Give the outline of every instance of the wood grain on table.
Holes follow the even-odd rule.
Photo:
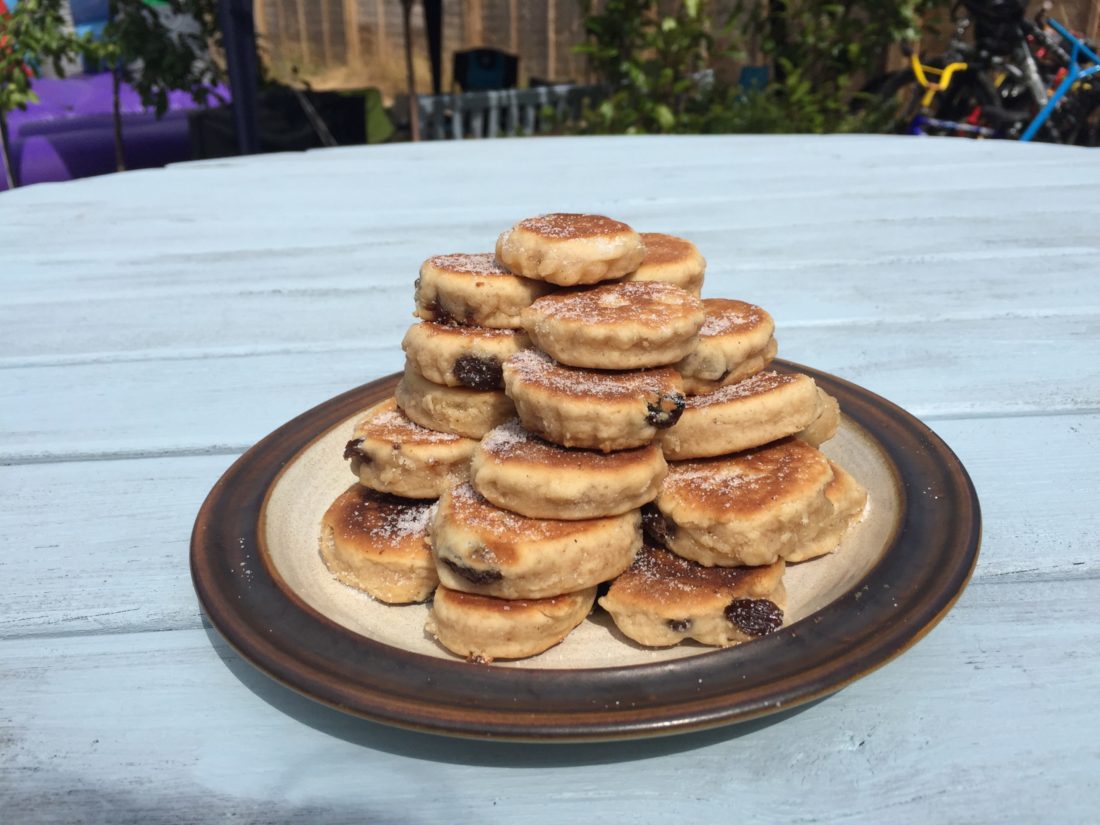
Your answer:
[[[1100,507],[1100,198],[1100,155],[1088,150],[957,140],[856,137],[687,137],[675,138],[537,139],[369,147],[198,163],[25,189],[0,196],[0,780],[0,821],[6,822],[494,822],[551,823],[565,816],[648,822],[751,818],[755,822],[1090,822],[1100,808]],[[234,457],[283,421],[343,390],[399,369],[417,266],[432,253],[490,250],[497,233],[522,216],[552,210],[602,211],[644,229],[691,237],[710,260],[704,294],[754,300],[776,316],[781,355],[857,382],[923,417],[953,447],[973,476],[984,508],[983,552],[971,586],[940,626],[902,657],[826,700],[748,725],[660,740],[546,747],[468,742],[409,733],[350,718],[298,696],[251,669],[203,623],[186,561],[191,524],[205,494]]]

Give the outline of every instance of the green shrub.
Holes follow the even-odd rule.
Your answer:
[[[867,0],[845,3],[815,2],[811,0],[741,0],[725,20],[716,21],[706,0],[687,0],[674,4],[652,0],[609,0],[598,13],[586,3],[586,43],[579,48],[609,92],[607,98],[587,109],[576,130],[586,133],[664,133],[881,131],[893,119],[887,103],[860,92],[866,81],[883,70],[889,48],[894,43],[915,38],[920,15],[934,7],[946,5],[945,0]],[[768,63],[769,81],[762,89],[744,90],[724,79],[715,67],[732,58],[743,62],[752,42]]]

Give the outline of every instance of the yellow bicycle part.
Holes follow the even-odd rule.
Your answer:
[[[948,88],[954,73],[968,69],[968,64],[964,62],[953,62],[941,69],[937,67],[923,65],[920,61],[918,54],[914,51],[910,57],[913,72],[918,82],[926,90],[922,99],[922,107],[929,107],[934,99],[936,94]],[[928,78],[929,73],[935,77],[934,81]]]

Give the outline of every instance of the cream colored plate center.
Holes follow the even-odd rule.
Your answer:
[[[439,658],[455,658],[422,631],[429,608],[424,605],[394,607],[383,605],[333,579],[318,553],[320,519],[331,502],[355,480],[341,455],[358,414],[337,426],[289,464],[271,494],[266,514],[266,539],[272,562],[288,586],[304,601],[331,620],[359,634],[394,647]],[[882,557],[901,510],[897,483],[877,444],[845,417],[838,433],[823,449],[870,491],[870,502],[863,522],[850,532],[839,549],[832,555],[789,567],[784,579],[788,594],[787,625],[805,618],[845,593]],[[654,663],[708,652],[715,649],[689,642],[669,649],[644,649],[620,635],[606,614],[598,609],[561,644],[536,657],[503,666],[573,669]]]

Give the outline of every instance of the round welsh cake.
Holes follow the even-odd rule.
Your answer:
[[[840,408],[837,399],[818,387],[818,411],[816,416],[806,427],[795,434],[796,437],[816,447],[832,438],[837,432],[840,422]]]
[[[782,624],[785,595],[782,580],[785,565],[782,560],[759,567],[706,567],[680,557],[663,548],[647,545],[640,552],[631,567],[612,582],[606,594],[598,602],[611,616],[624,635],[645,646],[667,647],[690,638],[707,645],[727,646],[751,640],[775,631]]]
[[[414,363],[407,359],[404,374],[395,389],[395,398],[398,405],[409,418],[424,427],[442,432],[478,439],[491,429],[515,416],[514,405],[504,392],[499,390],[478,390],[461,387],[450,387],[429,381],[420,374]]]
[[[628,225],[601,215],[566,213],[551,213],[522,220],[499,236],[496,246],[496,258],[511,271],[519,275],[563,286],[586,284],[617,278],[635,270],[644,259],[645,249],[640,236]]]
[[[378,491],[409,498],[435,499],[452,486],[468,477],[470,459],[477,442],[470,438],[428,429],[412,421],[398,408],[394,398],[390,398],[369,409],[355,427],[352,438],[345,447],[344,457],[351,461],[351,469],[363,485]]]
[[[526,333],[516,330],[422,322],[410,327],[401,343],[406,356],[421,376],[436,384],[480,390],[503,390],[502,369],[503,360],[531,345]]]
[[[776,355],[777,347],[774,337],[774,321],[768,313],[759,307],[742,301],[723,299],[703,299],[705,319],[700,330],[695,349],[676,365],[682,376],[686,393],[694,395],[709,393],[725,385],[736,383],[764,369]]]
[[[425,630],[447,649],[472,661],[489,663],[496,659],[513,659],[534,656],[561,642],[589,614],[597,592],[594,586],[581,591],[544,598],[508,600],[453,590],[441,585],[436,591]]]
[[[669,283],[698,296],[703,284],[706,262],[694,243],[682,238],[662,233],[640,233],[645,247],[645,254],[641,264],[635,271],[623,277],[622,281],[659,281]]]
[[[551,287],[542,282],[518,276],[501,266],[492,253],[475,254],[457,253],[429,258],[421,267],[415,288],[416,316],[427,321],[474,325],[493,328],[521,329],[520,312],[534,300],[550,291]]]
[[[677,363],[695,349],[697,334],[704,321],[703,304],[697,297],[673,285],[661,282],[629,282],[603,285],[589,289],[556,293],[537,300],[522,313],[522,323],[535,344],[561,364],[582,367],[620,370],[664,366]]]
[[[850,525],[861,516],[867,495],[857,482],[815,448],[798,439],[790,438],[736,455],[671,463],[655,502],[656,508],[646,514],[647,533],[678,555],[708,566],[767,565],[780,558],[797,562],[833,551]]]
[[[661,445],[666,457],[671,460],[719,456],[759,446],[801,431],[818,417],[820,400],[814,379],[802,374],[787,374],[767,371],[707,394],[687,397],[680,419],[661,435]]]
[[[431,544],[441,582],[452,589],[507,599],[540,598],[581,590],[612,578],[628,568],[641,544],[640,514],[638,510],[607,518],[566,521],[528,518],[496,507],[466,483],[453,488],[441,498],[431,528]]]
[[[679,373],[669,368],[627,372],[615,372],[567,367],[557,363],[540,350],[527,349],[508,359],[503,369],[506,392],[514,402],[522,424],[528,430],[560,446],[609,451],[634,448],[652,443],[661,429],[673,426],[683,411],[685,402]]]
[[[396,604],[424,601],[431,595],[438,581],[427,538],[434,502],[406,500],[373,491],[355,484],[336,499],[323,516],[320,543],[320,554],[328,569],[343,583],[367,593],[382,602]]]
[[[638,508],[654,498],[667,469],[661,450],[655,445],[607,453],[597,451],[565,448],[543,440],[524,429],[517,420],[491,430],[477,446],[470,466],[471,484],[489,501],[504,509],[533,518],[574,520],[619,515]]]

